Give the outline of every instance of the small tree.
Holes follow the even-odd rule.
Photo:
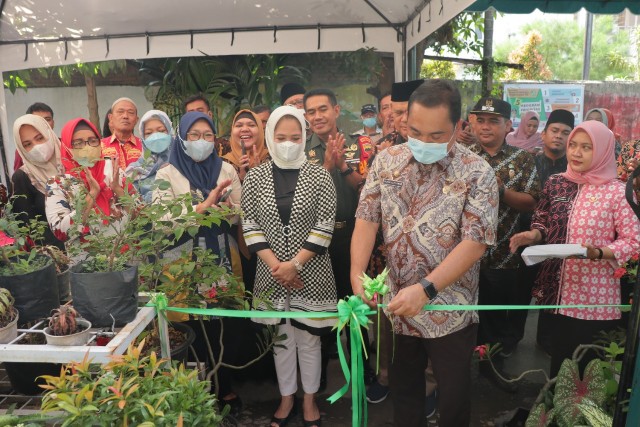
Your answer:
[[[452,62],[448,61],[425,60],[422,65],[420,71],[420,78],[427,79],[432,79],[437,78],[444,79],[448,79],[452,80],[455,79],[456,75]]]
[[[549,80],[553,75],[546,62],[544,57],[539,53],[538,48],[542,41],[542,36],[538,31],[532,30],[527,35],[525,43],[509,54],[509,62],[520,63],[525,67],[521,70],[517,69],[511,69],[506,72],[508,78],[514,80]]]

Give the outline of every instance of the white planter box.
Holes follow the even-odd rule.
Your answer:
[[[21,340],[27,333],[43,333],[46,321],[42,321],[29,329],[18,329],[18,338],[6,344],[0,344],[0,362],[31,362],[68,363],[74,361],[82,361],[87,353],[92,362],[102,364],[109,363],[111,355],[120,355],[125,353],[128,347],[135,339],[155,317],[155,309],[151,307],[143,307],[138,310],[136,318],[122,328],[116,329],[116,334],[106,346],[99,346],[95,345],[96,328],[92,329],[91,333],[92,337],[87,345],[62,347],[44,344],[38,345],[14,344]]]

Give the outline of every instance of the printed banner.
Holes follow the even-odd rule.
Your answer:
[[[564,109],[570,111],[574,114],[576,125],[582,122],[584,114],[584,85],[570,84],[504,84],[504,100],[510,103],[512,108],[511,115],[511,119],[515,128],[519,127],[521,116],[528,111],[536,111],[540,116],[539,131],[544,130],[548,116],[553,110],[560,109]]]

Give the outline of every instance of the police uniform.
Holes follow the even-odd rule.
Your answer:
[[[336,168],[330,173],[336,189],[337,203],[335,227],[331,244],[329,248],[333,272],[336,280],[337,294],[339,299],[352,294],[350,279],[350,251],[351,237],[355,223],[355,213],[358,202],[358,191],[351,186],[347,180],[347,175],[343,174]],[[320,139],[318,135],[314,134],[306,142],[306,150],[307,158],[310,163],[322,166],[325,158],[326,143]],[[356,140],[347,137],[345,144],[345,157],[348,166],[355,171],[359,171],[361,152],[360,147]]]

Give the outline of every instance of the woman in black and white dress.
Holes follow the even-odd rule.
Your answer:
[[[305,153],[305,122],[303,112],[290,106],[284,106],[275,110],[267,122],[266,139],[272,161],[251,169],[244,180],[241,205],[244,212],[243,231],[248,248],[259,256],[254,293],[256,298],[268,300],[274,310],[307,312],[336,311],[336,288],[327,249],[330,243],[335,222],[336,192],[331,178],[325,168],[307,163]],[[315,401],[315,394],[319,388],[321,363],[320,348],[320,335],[329,332],[336,320],[301,319],[253,319],[262,323],[279,324],[278,331],[288,337],[282,344],[287,348],[276,348],[274,357],[282,401],[272,419],[271,426],[284,426],[297,411],[295,395],[297,388],[296,368],[299,363],[304,392],[303,411],[305,426],[320,426],[320,414]],[[261,303],[257,310],[268,310],[267,304]]]

